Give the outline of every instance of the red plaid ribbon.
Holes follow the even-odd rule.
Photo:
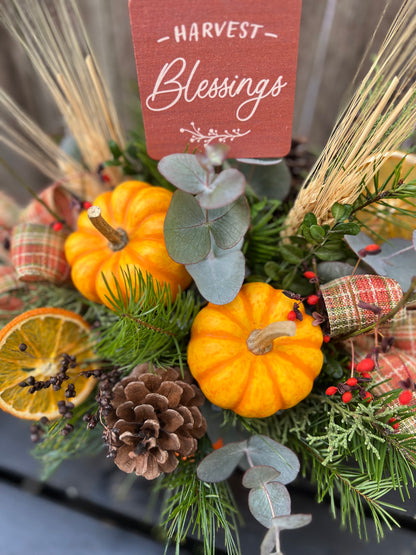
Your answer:
[[[63,221],[71,228],[75,228],[79,213],[79,209],[77,209],[72,196],[65,188],[58,184],[54,184],[46,188],[39,193],[39,198]],[[56,221],[56,217],[52,215],[42,203],[34,199],[21,214],[19,220],[23,222],[37,223],[46,225]]]
[[[11,257],[12,263],[20,280],[25,281],[48,281],[56,284],[60,284],[68,280],[70,275],[70,268],[65,257],[64,246],[67,235],[63,230],[56,232],[46,225],[30,223],[18,224],[14,229],[11,240]]]
[[[358,275],[339,278],[321,286],[321,291],[328,317],[331,337],[339,337],[364,328],[375,323],[379,317],[370,310],[359,307],[357,303],[361,302],[375,305],[381,309],[381,315],[387,314],[399,303],[403,295],[400,285],[394,279],[376,275]],[[402,310],[396,315],[395,320],[404,318],[406,312]]]
[[[375,371],[374,376],[377,381],[388,380],[374,388],[374,393],[379,394],[387,392],[401,387],[399,382],[409,379],[416,382],[416,359],[410,354],[400,349],[393,348],[391,352],[379,356],[379,370]],[[413,416],[402,421],[400,425],[400,431],[404,433],[415,433],[416,417]],[[413,398],[408,406],[416,406],[416,395],[413,391]],[[391,406],[400,406],[398,399],[391,404]]]

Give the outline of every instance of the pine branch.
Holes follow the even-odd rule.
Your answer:
[[[196,471],[199,460],[193,458],[182,461],[174,473],[165,475],[156,485],[157,491],[163,491],[166,495],[161,516],[161,524],[167,535],[167,542],[174,542],[176,546],[175,554],[179,554],[180,545],[186,538],[189,533],[196,534],[197,538],[202,539],[205,555],[214,555],[216,551],[216,532],[221,529],[224,536],[225,546],[228,555],[241,555],[238,533],[238,523],[241,519],[231,491],[227,482],[211,483],[201,482],[197,477]]]
[[[199,308],[192,293],[188,292],[180,293],[173,302],[169,286],[161,285],[149,275],[143,276],[136,268],[133,273],[128,269],[122,272],[122,285],[114,278],[113,284],[106,283],[108,291],[108,298],[117,316],[116,320],[107,326],[101,326],[98,330],[98,342],[97,351],[99,356],[111,362],[122,370],[127,372],[139,364],[147,362],[160,366],[182,366],[185,359],[186,344],[191,324]]]

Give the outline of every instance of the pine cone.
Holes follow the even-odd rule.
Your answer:
[[[122,379],[113,389],[112,409],[106,417],[107,429],[104,435],[109,447],[109,456],[115,456],[115,464],[126,473],[133,472],[150,480],[156,478],[162,473],[171,473],[178,464],[178,457],[187,457],[195,453],[197,446],[197,439],[204,435],[207,428],[206,421],[197,407],[203,404],[204,398],[197,386],[190,383],[192,379],[190,374],[182,378],[179,369],[155,369],[155,373],[149,373],[148,364],[137,366],[130,375]]]

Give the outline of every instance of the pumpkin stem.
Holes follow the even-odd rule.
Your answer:
[[[281,321],[277,322],[274,322],[262,329],[253,330],[247,340],[247,345],[250,352],[256,355],[260,355],[265,354],[271,351],[273,347],[273,340],[279,337],[292,336],[296,335],[296,324],[292,321]]]
[[[110,248],[114,251],[120,250],[124,248],[128,242],[128,238],[126,232],[122,229],[118,228],[118,229],[113,228],[101,215],[101,209],[97,206],[91,206],[87,212],[89,218],[93,226],[107,239],[108,239]]]

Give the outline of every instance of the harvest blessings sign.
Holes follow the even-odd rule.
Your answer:
[[[230,145],[230,157],[276,157],[285,155],[290,150],[301,0],[238,0],[130,0],[129,8],[148,153],[157,160],[168,154],[187,151],[202,150],[206,144],[223,143]]]

